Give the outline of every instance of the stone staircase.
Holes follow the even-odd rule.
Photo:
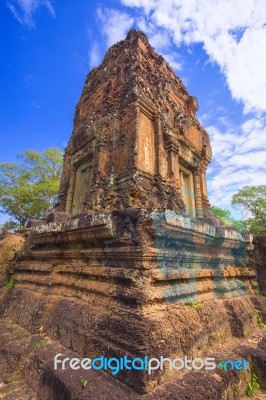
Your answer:
[[[37,333],[31,333],[12,320],[8,312],[5,312],[0,322],[0,400],[77,400],[98,399],[113,400],[117,399],[134,400],[138,399],[147,400],[157,399],[188,400],[237,400],[246,398],[246,389],[252,373],[256,373],[259,377],[261,390],[256,392],[256,398],[263,400],[266,387],[266,329],[256,328],[241,337],[228,336],[225,340],[217,340],[216,344],[204,351],[206,357],[214,357],[219,360],[244,358],[250,362],[252,371],[225,371],[219,368],[213,371],[189,371],[175,376],[170,383],[163,384],[146,394],[139,394],[122,382],[105,372],[90,370],[89,372],[77,370],[53,370],[53,359],[56,353],[61,353],[66,357],[78,357],[77,353],[68,349],[58,341],[52,339],[42,330]],[[259,303],[262,299],[254,297],[253,301]],[[83,388],[82,382],[85,378],[87,385]]]

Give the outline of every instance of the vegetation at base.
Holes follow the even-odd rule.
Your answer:
[[[185,304],[190,307],[194,309],[199,310],[203,308],[203,304],[201,303],[196,302],[192,301],[187,301]]]
[[[220,362],[218,365],[220,369],[222,369],[224,371],[228,370],[227,369],[223,362]]]
[[[83,248],[83,244],[81,243],[77,245],[74,249],[74,250],[76,253],[80,253],[81,252]]]
[[[15,283],[16,283],[15,279],[11,279],[7,282],[6,287],[8,289],[13,289],[15,287]]]
[[[81,384],[83,389],[86,389],[88,385],[88,380],[84,379],[82,379]]]
[[[254,393],[254,391],[260,388],[259,381],[259,379],[256,374],[252,374],[251,380],[248,384],[247,390],[246,392],[249,397],[252,397]]]
[[[36,349],[39,350],[46,345],[46,341],[44,340],[40,340],[36,342],[35,345]]]
[[[266,324],[264,323],[262,318],[260,314],[260,311],[256,309],[254,309],[256,316],[257,323],[260,328],[265,328],[266,326]]]
[[[2,226],[2,230],[8,230],[13,229],[17,226],[23,228],[28,219],[40,219],[46,216],[49,209],[55,205],[59,188],[63,159],[63,152],[56,148],[49,148],[41,152],[30,150],[24,150],[19,156],[21,163],[11,162],[0,163],[0,212],[8,214],[12,220]]]

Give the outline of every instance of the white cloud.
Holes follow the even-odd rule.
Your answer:
[[[94,68],[94,67],[98,66],[101,60],[101,55],[100,46],[98,42],[96,41],[94,41],[91,47],[89,54],[89,64],[90,68]]]
[[[171,44],[171,42],[169,36],[166,32],[159,32],[158,30],[154,31],[153,29],[150,29],[149,42],[150,40],[151,45],[155,47],[158,51],[162,49],[169,48],[170,48]],[[141,20],[140,22],[140,27],[141,25]]]
[[[55,17],[55,11],[52,4],[49,0],[8,0],[6,3],[8,8],[12,13],[14,17],[18,20],[21,25],[27,26],[34,29],[35,24],[34,19],[34,15],[40,7],[45,7],[49,12],[51,16]]]
[[[207,127],[207,131],[209,132],[213,151],[213,161],[211,168],[208,172],[209,177],[208,182],[211,203],[223,205],[230,202],[231,195],[242,187],[247,185],[260,185],[265,184],[266,168],[266,124],[265,120],[253,117],[244,122],[238,129],[228,126],[225,130],[219,129],[214,126]]]
[[[145,32],[149,35],[149,41],[154,48],[161,54],[174,70],[178,71],[182,70],[182,63],[179,55],[175,50],[173,52],[171,39],[167,33],[163,30],[156,29],[152,23],[149,27],[146,23],[146,28]],[[144,20],[140,20],[136,22],[138,26],[141,30],[144,30],[145,24]]]
[[[182,65],[179,54],[173,51],[171,38],[164,29],[160,29],[151,22],[142,16],[134,18],[128,14],[114,9],[98,8],[97,13],[98,20],[101,26],[101,33],[105,39],[107,47],[109,47],[119,41],[124,39],[127,33],[133,25],[133,24],[148,34],[151,45],[155,47],[158,52],[163,56],[173,69],[179,71],[182,69]],[[91,51],[90,57],[94,58],[93,49]],[[90,63],[90,65],[96,66],[98,63]]]
[[[109,47],[119,41],[125,38],[127,32],[132,26],[135,20],[127,14],[113,9],[101,8],[97,8],[97,16],[99,21],[101,25],[101,31],[105,38],[107,46]]]
[[[173,54],[169,52],[170,53],[162,51],[160,53],[164,58],[170,65],[173,69],[177,71],[181,71],[182,69],[182,62],[179,61],[179,58],[177,54]],[[184,79],[183,77],[183,81],[184,83]]]
[[[245,112],[266,112],[266,40],[266,23],[265,0],[166,0],[162,1],[156,0],[120,0],[122,4],[128,7],[139,7],[139,18],[141,22],[139,26],[143,28],[148,27],[149,31],[164,30],[177,46],[183,43],[189,44],[198,43],[203,43],[204,48],[211,61],[217,63],[225,77],[233,98],[243,103]]]

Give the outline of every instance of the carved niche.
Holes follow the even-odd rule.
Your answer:
[[[187,134],[191,126],[193,121],[191,116],[184,112],[177,112],[174,118],[174,128],[176,128],[179,134],[183,135],[184,136]]]

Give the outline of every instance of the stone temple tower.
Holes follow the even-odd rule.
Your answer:
[[[74,129],[66,151],[59,200],[59,209],[73,215],[89,211],[118,209],[132,207],[136,208],[182,210],[193,218],[207,216],[209,207],[206,184],[206,168],[211,159],[211,149],[208,135],[194,115],[198,109],[197,99],[189,94],[182,83],[162,57],[155,52],[142,32],[131,30],[125,39],[110,48],[100,66],[92,70],[88,77],[75,113]]]
[[[208,135],[195,117],[198,106],[196,98],[189,95],[186,89],[162,57],[156,53],[143,33],[131,30],[125,39],[109,49],[102,64],[90,72],[75,112],[74,129],[66,150],[58,203],[46,220],[30,232],[24,249],[14,262],[13,271],[16,287],[10,292],[6,291],[0,309],[0,313],[9,312],[10,319],[17,322],[30,331],[41,329],[55,343],[50,352],[35,354],[31,366],[35,377],[32,382],[40,380],[47,388],[45,399],[58,398],[57,387],[68,393],[75,377],[78,386],[83,377],[78,370],[65,375],[51,369],[51,359],[60,346],[60,352],[66,354],[70,350],[80,357],[166,357],[170,358],[200,355],[210,356],[209,349],[214,342],[221,340],[231,332],[237,336],[240,328],[246,324],[251,327],[252,306],[249,295],[255,292],[257,284],[254,270],[248,265],[245,236],[231,228],[224,226],[211,216],[206,185],[206,168],[211,159],[211,149]],[[139,393],[152,392],[158,385],[170,383],[177,377],[168,368],[155,370],[150,376],[145,370],[123,370],[116,377]],[[188,306],[201,303],[205,306],[195,309]],[[231,321],[235,318],[237,328],[230,328]],[[203,388],[213,386],[208,381]],[[35,361],[41,355],[45,360]],[[160,396],[160,392],[157,398],[178,398]]]

